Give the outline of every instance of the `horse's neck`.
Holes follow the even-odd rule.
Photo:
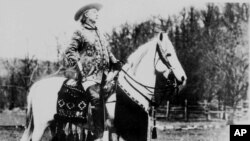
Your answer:
[[[156,76],[155,75],[154,61],[154,57],[155,53],[154,46],[150,45],[152,46],[149,48],[148,52],[141,61],[138,67],[137,68],[135,75],[135,78],[139,81],[145,84],[146,85],[154,87],[155,83]]]
[[[149,86],[154,87],[155,83],[155,77],[156,79],[154,72],[154,70],[150,68],[144,67],[143,66],[145,65],[142,65],[139,69],[138,67],[136,74],[135,73],[134,78],[145,85]],[[150,63],[149,61],[148,63]]]
[[[133,79],[139,82],[144,85],[152,87],[156,86],[155,85],[155,81],[156,77],[155,73],[154,62],[155,48],[150,44],[148,45],[150,45],[149,49],[144,57],[143,57],[138,65],[139,66],[132,66],[135,68],[130,68],[131,66],[130,64],[126,64],[123,68]]]
[[[134,74],[133,72],[135,71],[133,69],[129,68],[129,64],[126,64],[123,68],[124,72],[123,70],[119,75],[118,80],[120,88],[124,91],[123,92],[127,95],[136,103],[141,106],[147,113],[149,109],[149,103],[148,99],[152,99],[152,94],[154,93],[154,89],[150,88],[155,86],[155,76],[153,70],[152,72],[152,68],[149,68],[149,64],[145,65],[144,64],[137,67],[137,69]],[[146,62],[142,62],[140,63],[144,63]]]

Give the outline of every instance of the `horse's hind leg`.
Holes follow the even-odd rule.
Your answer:
[[[58,131],[59,129],[58,130],[59,126],[58,128],[58,123],[56,121],[52,121],[50,125],[49,124],[49,128],[51,133],[52,138],[51,141],[58,141],[58,135],[57,137]]]
[[[32,136],[32,141],[40,141],[45,131],[45,130],[48,126],[48,124],[41,124],[34,126],[34,130]]]

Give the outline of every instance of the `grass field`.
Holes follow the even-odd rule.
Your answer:
[[[155,141],[229,141],[229,130],[228,126],[223,126],[225,127],[214,129],[188,130],[182,129],[160,130],[158,130],[158,137]],[[23,125],[25,122],[25,113],[18,110],[14,111],[5,111],[2,113],[0,113],[0,125]],[[19,141],[23,132],[24,129],[15,127],[12,126],[12,127],[5,128],[7,127],[1,128],[0,126],[0,141]],[[158,125],[187,125],[204,124],[208,125],[215,124],[219,124],[221,123],[203,122],[158,122]],[[50,136],[49,132],[46,132],[43,141],[45,141],[49,140]]]
[[[229,129],[227,128],[223,129],[211,130],[199,130],[179,131],[172,130],[166,131],[158,131],[158,138],[153,141],[229,141],[229,137],[228,132],[229,134]],[[19,129],[0,129],[0,140],[3,141],[19,141],[21,137],[23,130]],[[45,132],[45,137],[43,137],[43,141],[49,140],[50,136],[48,132],[46,134]]]

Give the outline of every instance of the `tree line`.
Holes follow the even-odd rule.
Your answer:
[[[114,30],[110,38],[110,42],[117,57],[125,61],[129,54],[135,50],[140,45],[148,41],[160,30],[167,32],[175,48],[180,61],[188,77],[187,86],[180,95],[174,95],[169,97],[169,100],[173,103],[182,104],[185,98],[192,103],[190,104],[197,104],[198,101],[205,100],[217,103],[218,107],[216,108],[224,109],[228,106],[233,107],[237,106],[241,100],[246,99],[249,82],[248,83],[249,59],[249,42],[248,38],[249,14],[249,4],[243,3],[229,3],[221,4],[207,3],[206,9],[200,10],[193,7],[184,9],[177,15],[170,16],[166,19],[159,16],[158,17],[154,17],[138,25],[134,25],[124,24],[119,31]]]
[[[168,98],[172,103],[181,104],[185,98],[194,104],[202,100],[217,103],[218,108],[225,108],[226,106],[235,107],[241,100],[246,99],[248,87],[249,43],[248,39],[249,11],[249,4],[243,3],[228,3],[220,4],[208,3],[205,9],[200,10],[193,7],[185,8],[178,14],[169,16],[167,19],[160,16],[154,16],[147,20],[138,24],[132,24],[125,23],[118,28],[114,28],[111,34],[107,34],[112,50],[115,56],[125,63],[128,56],[141,45],[145,43],[155,36],[160,31],[167,32],[176,50],[179,59],[188,77],[187,85],[180,95],[170,95]],[[66,67],[65,62],[62,58],[63,54],[60,50],[62,45],[58,42],[58,61],[54,62],[46,61],[40,61],[32,57],[28,56],[23,59],[4,60],[4,66],[8,73],[0,79],[0,109],[7,108],[11,109],[15,107],[24,107],[26,104],[26,97],[30,87],[35,81],[50,75],[61,69]],[[62,73],[64,76],[66,73]]]

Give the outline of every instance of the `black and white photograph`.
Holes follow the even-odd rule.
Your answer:
[[[0,0],[0,141],[225,141],[246,139],[250,133],[249,46],[249,23],[250,5],[249,1],[187,0],[176,0],[172,1],[162,0],[60,0]]]

